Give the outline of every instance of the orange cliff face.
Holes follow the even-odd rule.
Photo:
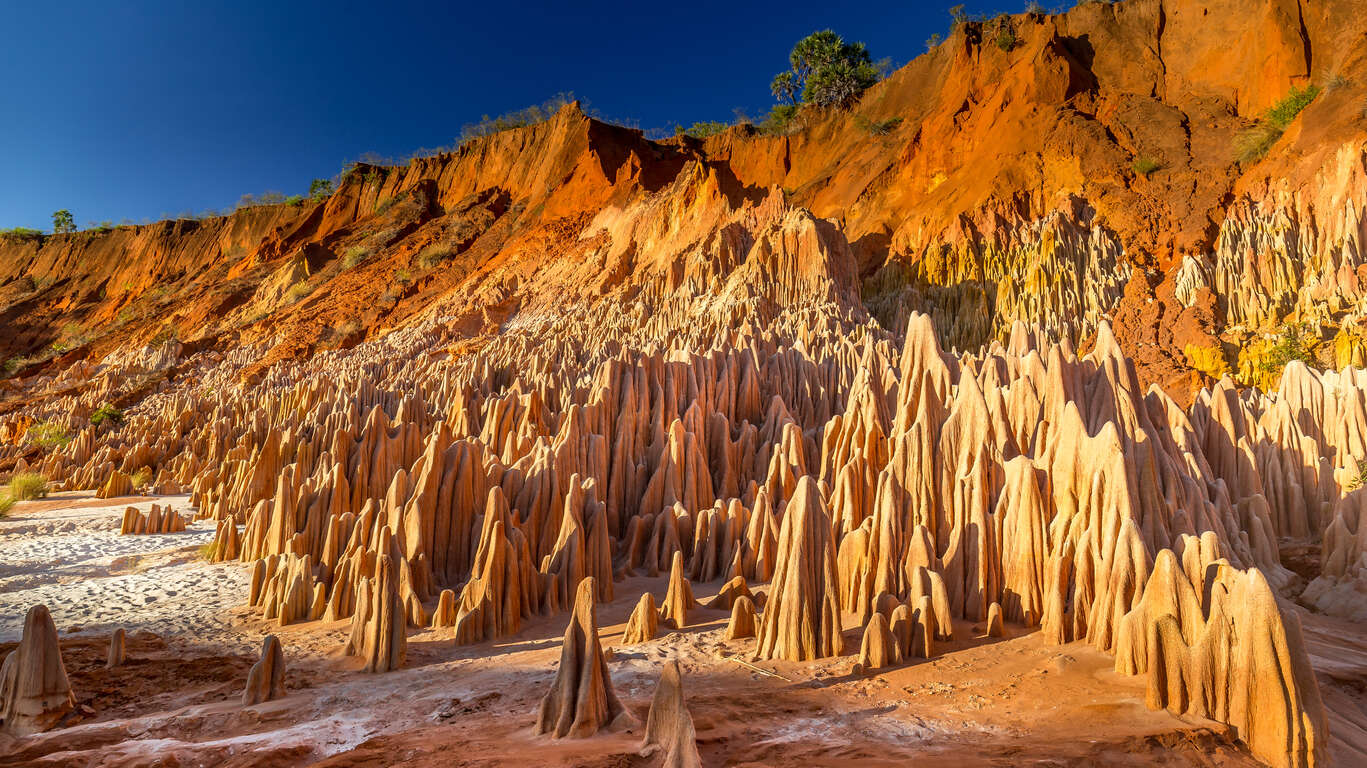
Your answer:
[[[1252,370],[1240,351],[1289,320],[1316,323],[1325,364],[1363,362],[1358,306],[1364,151],[1363,23],[1342,4],[1130,2],[1083,5],[1067,14],[1012,16],[1015,43],[1004,51],[981,25],[969,24],[868,91],[849,113],[805,114],[791,136],[765,136],[741,127],[705,140],[647,141],[637,132],[593,121],[571,106],[546,123],[503,132],[401,168],[357,167],[324,202],[249,208],[226,217],[0,243],[0,320],[15,331],[0,339],[0,358],[94,362],[123,347],[173,339],[197,349],[261,344],[259,363],[302,359],[435,316],[448,317],[472,343],[522,314],[615,296],[720,293],[737,269],[780,284],[793,282],[778,270],[839,269],[836,301],[900,334],[910,311],[930,313],[945,345],[972,351],[1023,319],[1082,346],[1107,319],[1144,380],[1162,385],[1183,402],[1209,377]],[[1233,136],[1295,85],[1331,84],[1260,163],[1235,163]],[[812,267],[811,252],[844,254]],[[787,233],[765,235],[765,220]],[[1159,167],[1141,174],[1140,159]]]

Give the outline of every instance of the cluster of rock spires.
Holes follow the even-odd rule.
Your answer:
[[[186,531],[185,519],[176,511],[170,508],[163,509],[157,504],[152,504],[149,510],[145,513],[133,506],[126,507],[120,526],[120,535],[171,533]]]
[[[278,623],[350,620],[346,649],[376,673],[403,666],[408,628],[440,627],[462,644],[510,636],[531,616],[575,609],[574,638],[590,635],[583,601],[612,601],[615,580],[669,572],[666,593],[641,597],[623,642],[647,642],[664,627],[688,627],[695,582],[723,586],[714,607],[731,611],[727,638],[755,637],[756,658],[804,660],[854,653],[867,671],[931,655],[959,621],[1038,627],[1057,643],[1083,639],[1117,655],[1117,669],[1150,677],[1153,704],[1230,722],[1263,760],[1310,765],[1326,743],[1324,720],[1295,623],[1273,597],[1296,580],[1278,561],[1278,540],[1325,538],[1325,580],[1358,579],[1362,562],[1361,493],[1343,495],[1367,443],[1367,380],[1357,373],[1317,374],[1293,362],[1275,393],[1240,392],[1224,381],[1184,410],[1157,388],[1145,391],[1104,325],[1088,355],[1017,324],[1008,342],[956,357],[942,352],[929,317],[912,314],[901,342],[830,299],[842,290],[806,287],[770,315],[707,320],[671,298],[643,325],[629,308],[597,307],[508,330],[472,354],[447,357],[433,328],[400,332],[371,348],[268,370],[248,400],[220,390],[198,406],[184,393],[161,397],[158,410],[130,422],[121,439],[192,492],[192,504],[219,525],[213,559],[254,563],[249,602]],[[1246,648],[1263,648],[1282,677],[1240,675],[1217,664]],[[563,735],[579,727],[561,692],[543,708],[542,726]],[[1176,590],[1162,568],[1176,552],[1195,604],[1157,596]],[[596,693],[595,718],[615,710],[610,695]],[[48,470],[76,460],[70,448],[49,460]],[[599,657],[570,659],[605,676]],[[863,641],[848,645],[841,633],[857,625]],[[191,408],[213,414],[197,424],[183,416]]]

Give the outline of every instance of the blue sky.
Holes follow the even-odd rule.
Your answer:
[[[655,130],[700,120],[730,121],[736,108],[761,116],[773,102],[767,86],[797,38],[827,27],[900,65],[922,52],[928,35],[948,29],[947,2],[808,3],[804,2],[562,3],[279,2],[14,2],[5,3],[6,33],[0,56],[8,107],[0,123],[0,145],[6,149],[0,186],[0,228],[21,226],[50,230],[52,210],[69,208],[81,228],[90,222],[155,219],[184,212],[231,207],[243,193],[304,193],[311,178],[331,176],[365,152],[404,157],[418,148],[451,144],[464,124],[571,91],[605,116]],[[981,3],[967,3],[970,11],[996,10]]]

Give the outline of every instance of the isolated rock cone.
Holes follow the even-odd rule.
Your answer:
[[[630,645],[650,641],[658,635],[658,613],[653,595],[647,591],[640,598],[628,621],[622,637],[622,643]]]
[[[756,631],[756,614],[753,600],[747,596],[743,596],[736,599],[733,604],[730,618],[723,639],[730,640],[753,637]]]
[[[767,605],[758,628],[756,659],[782,658],[791,661],[806,661],[838,655],[843,652],[841,619],[835,550],[831,535],[830,520],[815,481],[808,475],[801,478],[789,503],[782,524],[778,546],[777,565]]]
[[[399,594],[398,577],[393,560],[389,554],[381,554],[378,559],[374,578],[363,579],[358,589],[356,610],[352,617],[352,627],[346,650],[347,655],[359,656],[365,661],[364,670],[368,672],[386,672],[401,668],[406,658],[406,614]]]
[[[586,738],[611,725],[625,710],[615,695],[599,638],[594,605],[596,590],[595,578],[590,576],[581,580],[577,588],[573,612],[562,642],[562,653],[555,681],[542,700],[535,729],[538,734],[550,734],[555,738]]]
[[[669,581],[664,600],[660,612],[660,620],[667,626],[677,629],[686,628],[688,613],[698,606],[690,584],[684,575],[683,557],[681,552],[676,551],[673,555]]]
[[[685,704],[678,661],[672,659],[664,666],[648,714],[640,755],[649,756],[657,751],[663,753],[663,760],[659,765],[663,768],[701,768],[701,761],[697,748],[694,724]]]
[[[989,605],[986,622],[986,633],[988,637],[997,638],[1003,637],[1005,633],[1002,615],[1001,607],[999,603],[994,602]]]
[[[30,608],[26,615],[22,637],[18,647],[6,657],[0,669],[0,727],[15,735],[23,735],[48,730],[74,709],[76,702],[61,655],[57,632],[46,605],[37,605]]]
[[[111,634],[107,657],[106,668],[111,669],[115,668],[123,664],[126,660],[126,634],[124,628],[118,628]]]
[[[275,635],[267,635],[264,640],[260,658],[250,669],[242,701],[245,707],[274,700],[285,695],[284,681],[285,667],[285,658],[281,644]]]

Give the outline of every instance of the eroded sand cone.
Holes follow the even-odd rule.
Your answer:
[[[260,658],[250,669],[242,701],[245,707],[273,700],[284,696],[285,690],[283,681],[285,672],[285,658],[281,644],[274,635],[267,635],[264,640]]]
[[[726,640],[754,637],[756,629],[756,619],[754,603],[750,597],[742,596],[733,603],[732,611],[724,636]]]
[[[885,616],[881,613],[874,613],[865,629],[858,659],[854,668],[856,674],[868,671],[881,669],[901,662],[900,650]]]
[[[781,527],[776,568],[768,603],[758,629],[755,657],[759,659],[783,658],[792,661],[807,661],[841,654],[843,650],[835,548],[831,536],[830,522],[819,489],[811,476],[802,476],[789,503]]]
[[[430,624],[432,628],[449,627],[454,627],[457,619],[456,598],[454,591],[446,589],[440,593],[437,606],[432,615]]]
[[[594,602],[597,588],[594,577],[587,577],[581,580],[577,588],[573,613],[562,642],[562,654],[554,683],[542,700],[536,725],[537,734],[550,734],[555,738],[585,738],[612,724],[625,710],[616,697],[599,639]]]
[[[377,560],[375,577],[363,579],[357,589],[357,606],[352,618],[352,629],[346,648],[346,654],[359,656],[365,660],[364,670],[368,672],[385,672],[400,668],[406,659],[406,618],[402,602],[399,596],[398,578],[392,558],[387,554],[381,554]]]
[[[106,668],[111,669],[122,665],[126,660],[126,636],[124,628],[118,628],[111,635],[106,664]]]
[[[743,576],[737,576],[728,581],[708,605],[709,608],[726,610],[730,610],[737,599],[742,596],[753,597]]]
[[[651,703],[640,753],[641,756],[648,756],[656,752],[663,752],[662,768],[700,768],[701,762],[697,749],[695,730],[691,716],[687,710],[682,689],[680,669],[677,660],[671,660],[664,667]]]
[[[648,641],[654,639],[658,632],[658,615],[655,601],[651,593],[647,592],[642,595],[629,619],[622,638],[622,644],[634,644]]]
[[[987,636],[996,638],[1004,636],[1004,628],[1001,607],[999,603],[994,602],[989,605],[986,622],[986,632]]]
[[[0,726],[11,733],[21,735],[48,730],[74,709],[76,703],[60,652],[57,632],[46,605],[35,605],[27,611],[22,637],[18,647],[6,657],[0,669]]]
[[[684,575],[683,557],[681,552],[676,551],[673,555],[669,582],[664,600],[660,612],[660,620],[667,626],[677,629],[687,626],[687,615],[698,605],[693,595],[691,585]]]

